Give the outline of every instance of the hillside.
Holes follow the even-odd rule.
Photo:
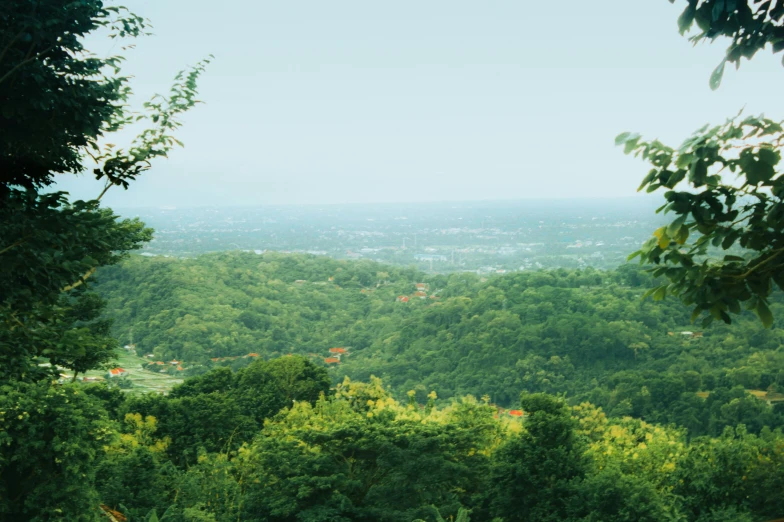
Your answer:
[[[363,381],[377,375],[400,398],[413,389],[417,402],[424,403],[432,390],[441,398],[470,394],[507,407],[515,403],[521,391],[566,394],[572,402],[590,401],[616,416],[633,415],[650,421],[683,425],[694,434],[718,434],[724,426],[746,423],[751,431],[782,425],[783,414],[766,394],[784,388],[784,356],[780,331],[762,329],[751,315],[731,327],[715,324],[703,330],[689,323],[689,313],[679,302],[640,300],[650,277],[634,265],[603,273],[592,269],[519,272],[485,279],[470,273],[435,275],[365,261],[349,262],[305,255],[222,253],[184,260],[134,257],[124,264],[101,271],[95,288],[107,299],[116,334],[126,344],[132,335],[138,353],[152,362],[180,360],[183,376],[203,373],[216,366],[243,367],[257,357],[264,359],[296,353],[328,367],[335,383],[346,376]]]

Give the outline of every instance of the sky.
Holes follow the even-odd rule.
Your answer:
[[[216,56],[199,83],[199,98],[204,102],[186,115],[177,136],[186,146],[159,160],[126,191],[115,186],[102,201],[115,207],[361,203],[632,197],[649,167],[640,160],[624,156],[613,140],[621,131],[634,131],[676,146],[704,123],[720,123],[743,108],[749,113],[784,119],[781,95],[784,73],[779,57],[767,52],[726,71],[722,87],[715,93],[708,88],[709,74],[722,58],[727,41],[695,47],[678,34],[676,20],[686,2],[661,0],[541,1],[398,0],[394,2],[290,0],[284,2],[267,0],[135,0],[124,4],[153,23],[155,35],[136,40],[123,69],[131,76],[136,106],[157,92],[166,92],[178,70],[211,54]],[[102,188],[90,175],[63,177],[57,188],[81,199],[95,198]],[[95,36],[87,45],[99,55],[119,52],[118,44]],[[121,146],[131,140],[128,134],[110,139]]]

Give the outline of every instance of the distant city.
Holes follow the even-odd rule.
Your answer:
[[[624,262],[665,220],[654,212],[660,200],[647,199],[573,200],[459,203],[334,205],[322,206],[155,208],[116,210],[123,216],[140,218],[155,230],[155,239],[147,245],[141,255],[154,256],[193,257],[203,253],[232,250],[293,252],[328,256],[338,259],[366,259],[400,265],[413,265],[422,270],[441,273],[460,271],[491,273],[548,268],[613,268]]]

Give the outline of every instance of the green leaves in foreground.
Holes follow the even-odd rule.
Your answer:
[[[708,0],[704,1],[688,0],[687,4],[677,21],[680,34],[684,35],[696,26],[696,30],[689,39],[696,44],[706,40],[712,41],[721,36],[727,37],[730,42],[724,58],[711,74],[709,84],[711,89],[715,90],[720,86],[726,63],[730,63],[739,68],[742,58],[750,60],[756,53],[769,45],[773,53],[781,52],[784,48],[784,5],[780,2],[752,0]]]
[[[666,203],[656,211],[675,214],[672,221],[653,232],[652,237],[628,258],[640,257],[640,263],[653,264],[653,276],[666,278],[670,283],[651,289],[647,294],[660,301],[668,294],[678,296],[685,304],[694,306],[692,321],[702,317],[705,325],[716,319],[731,323],[731,315],[741,313],[743,308],[755,311],[766,328],[775,322],[767,300],[776,284],[784,289],[784,182],[781,165],[781,147],[784,135],[782,122],[751,116],[740,120],[740,115],[721,125],[699,129],[676,150],[658,141],[644,142],[638,135],[623,133],[616,138],[616,144],[624,147],[625,152],[648,161],[652,167],[638,189],[652,192],[663,188]]]

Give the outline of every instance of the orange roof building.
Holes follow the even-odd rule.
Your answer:
[[[328,364],[338,364],[340,363],[340,359],[335,357],[329,357],[324,359],[324,362]]]
[[[523,411],[521,410],[509,410],[508,413],[511,416],[518,417],[522,417],[523,415]]]
[[[120,377],[124,376],[128,374],[128,372],[122,368],[118,367],[109,370],[108,375],[113,378],[116,377]]]
[[[402,302],[405,303],[409,302],[409,297],[407,296],[398,296],[397,299],[398,302]]]
[[[337,354],[342,354],[346,353],[346,349],[341,347],[336,347],[334,348],[330,348],[329,351],[330,353]]]

